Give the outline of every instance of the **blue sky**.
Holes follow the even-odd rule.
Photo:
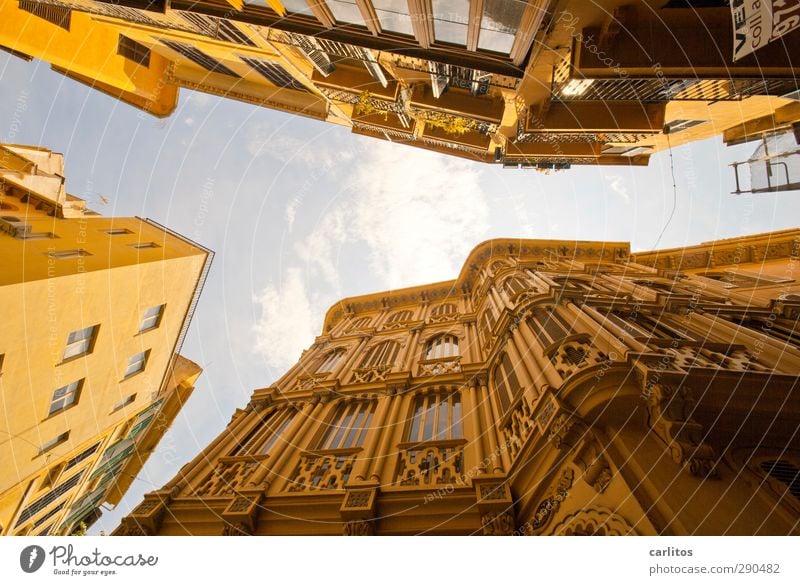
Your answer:
[[[153,118],[51,71],[48,65],[1,55],[0,60],[0,141],[43,146],[66,154],[67,188],[105,216],[148,216],[215,250],[217,256],[182,353],[205,368],[191,399],[116,511],[104,513],[91,532],[110,531],[146,492],[160,487],[224,428],[235,408],[245,406],[253,389],[270,385],[319,334],[326,308],[342,297],[455,278],[470,249],[492,237],[516,237],[630,241],[634,251],[652,249],[673,207],[673,193],[669,154],[657,154],[647,168],[579,167],[552,175],[487,166],[352,135],[345,128],[184,90],[178,111],[165,121]],[[747,159],[755,146],[726,148],[718,138],[672,150],[678,198],[674,218],[658,244],[660,248],[693,244],[713,239],[794,227],[800,214],[798,193],[734,197],[731,161]]]

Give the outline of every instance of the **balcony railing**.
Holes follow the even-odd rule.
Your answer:
[[[419,365],[418,376],[422,377],[429,376],[435,376],[454,373],[460,373],[462,370],[460,362],[462,358],[459,356],[452,357],[440,358],[421,361]]]
[[[352,384],[361,383],[367,383],[385,380],[387,374],[391,371],[392,367],[391,365],[384,365],[367,368],[362,368],[354,369],[351,381]]]
[[[251,456],[243,456],[221,457],[213,471],[207,476],[202,484],[195,490],[194,495],[199,496],[229,496],[246,486],[251,476],[267,458],[267,455],[259,455]]]
[[[349,449],[323,453],[309,453],[302,456],[292,476],[286,489],[291,492],[326,490],[342,490],[350,477],[359,449]]]
[[[400,451],[395,480],[395,484],[403,486],[424,486],[450,484],[462,481],[464,470],[463,444],[467,441],[459,440],[443,441],[421,445],[400,445]]]

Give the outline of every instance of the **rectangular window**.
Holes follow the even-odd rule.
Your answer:
[[[165,305],[164,304],[156,306],[150,308],[145,311],[139,327],[139,333],[141,333],[158,327],[162,318]]]
[[[81,379],[60,388],[55,391],[51,400],[49,411],[49,415],[52,415],[69,407],[77,402],[84,380]]]
[[[138,242],[140,243],[130,244],[132,248],[138,249],[142,249],[159,248],[160,246],[154,242]]]
[[[112,409],[112,413],[122,409],[127,406],[133,403],[136,398],[136,394],[131,394],[133,395],[128,396],[114,405]]]
[[[334,449],[357,448],[361,447],[369,428],[375,408],[375,402],[355,402],[343,405],[338,408],[326,433],[320,444],[320,449]]]
[[[144,67],[149,68],[150,64],[150,49],[134,40],[123,35],[119,35],[118,42],[117,54],[122,56],[127,59]]]
[[[66,431],[51,439],[46,442],[40,447],[39,454],[43,454],[68,440],[70,432]]]
[[[528,3],[517,0],[484,0],[483,14],[481,20],[478,44],[478,48],[490,51],[507,54],[510,52],[524,12]]]
[[[0,354],[0,374],[4,373],[3,372],[3,367],[5,358],[5,354]]]
[[[143,371],[146,365],[150,350],[132,356],[129,360],[125,371],[124,378],[130,377]]]
[[[71,332],[68,337],[62,359],[66,360],[91,353],[93,348],[99,326],[95,325],[83,329]]]
[[[209,71],[239,78],[239,75],[215,59],[199,50],[193,46],[188,44],[170,40],[162,39],[161,42],[171,49],[177,52],[189,60]]]
[[[126,235],[133,234],[133,231],[126,228],[114,228],[110,229],[103,230],[106,234],[111,235]]]
[[[33,233],[22,234],[17,236],[19,239],[30,240],[38,240],[53,239],[57,238],[56,234],[49,232],[37,232]]]
[[[337,22],[348,23],[365,26],[364,20],[355,0],[327,0],[327,4]]]
[[[413,35],[413,30],[411,18],[406,0],[372,0],[372,2],[382,30],[408,35]]]
[[[83,257],[91,255],[89,252],[83,249],[74,249],[70,250],[50,251],[44,253],[51,257],[59,259],[67,259],[74,258]]]
[[[43,496],[34,501],[21,512],[20,516],[14,527],[18,527],[48,507],[57,500],[77,486],[86,470],[77,473],[57,486],[52,490]],[[42,524],[52,516],[52,510],[47,515],[39,520]]]
[[[437,42],[443,42],[462,46],[466,46],[470,7],[469,0],[432,0],[432,10],[434,37]]]
[[[458,439],[463,437],[462,424],[462,410],[459,393],[454,391],[451,395],[439,394],[432,394],[425,396],[418,396],[415,401],[413,415],[407,438],[409,442],[419,443],[424,442]]]
[[[255,71],[274,85],[281,88],[289,88],[301,91],[308,91],[305,87],[280,65],[267,60],[250,57],[240,56],[243,62],[247,64]]]
[[[702,124],[706,122],[706,120],[693,120],[679,119],[668,123],[664,129],[664,133],[675,133]]]

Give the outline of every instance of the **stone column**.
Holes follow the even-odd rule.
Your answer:
[[[414,395],[410,392],[401,395],[392,397],[391,411],[384,429],[377,455],[374,459],[374,463],[369,478],[387,486],[391,484],[394,478],[389,476],[386,470],[391,468],[391,463],[397,459],[393,450],[393,445],[401,441],[393,440],[396,435],[403,432],[405,426],[402,421],[400,415],[406,413]]]
[[[548,358],[542,354],[542,347],[531,330],[527,318],[520,321],[519,331],[524,341],[529,348],[529,353],[544,375],[544,381],[550,386],[554,388],[560,387],[561,383],[561,377],[555,370],[552,364]]]
[[[465,450],[466,459],[465,464],[465,471],[476,470],[470,475],[476,475],[482,472],[480,465],[484,457],[481,441],[481,435],[480,418],[475,395],[476,391],[476,381],[473,379],[470,384],[463,388],[461,392],[462,408],[462,424],[464,432],[464,437],[468,441]]]
[[[489,447],[487,456],[490,457],[491,465],[490,473],[503,473],[502,458],[497,457],[499,450],[497,436],[497,429],[493,415],[494,410],[492,406],[492,401],[488,391],[487,380],[487,376],[479,375],[480,393],[485,399],[478,404],[478,409],[481,413],[482,423]]]
[[[383,434],[385,425],[392,403],[392,398],[390,394],[379,399],[373,419],[373,425],[372,429],[368,429],[368,438],[359,457],[355,463],[352,475],[356,481],[364,481],[368,476],[369,470],[379,453],[376,452],[376,448]]]

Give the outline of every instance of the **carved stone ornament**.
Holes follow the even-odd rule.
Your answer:
[[[345,522],[343,526],[343,536],[373,536],[375,532],[374,522],[370,520],[355,520],[351,521]]]
[[[247,536],[251,535],[249,528],[245,523],[241,522],[226,522],[223,528],[222,536]]]
[[[482,515],[481,519],[483,535],[488,536],[506,536],[513,535],[515,531],[515,520],[513,512],[507,510],[500,512],[490,512]]]
[[[658,384],[653,387],[648,399],[649,423],[652,429],[666,444],[673,461],[684,467],[694,476],[702,478],[718,478],[718,471],[716,465],[717,457],[713,448],[703,440],[705,434],[702,426],[689,417],[696,407],[690,391],[686,386],[675,387]]]
[[[552,494],[545,498],[538,507],[530,523],[534,531],[538,531],[546,526],[558,510],[561,504],[568,496],[574,480],[574,471],[571,469],[566,469],[562,475],[558,483],[553,490]]]

